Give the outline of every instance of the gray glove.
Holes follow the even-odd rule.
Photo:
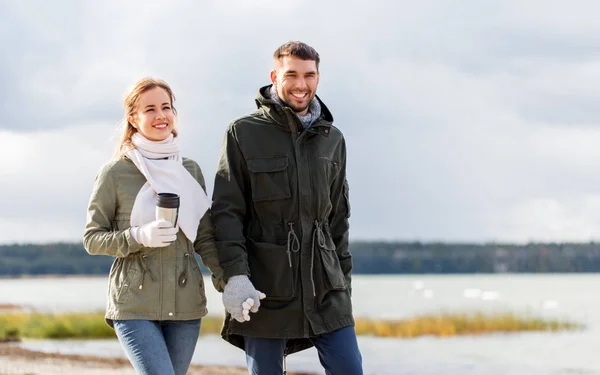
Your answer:
[[[245,275],[237,275],[230,278],[225,286],[223,294],[223,303],[227,312],[236,320],[241,323],[250,320],[250,317],[248,311],[255,313],[257,312],[260,305],[260,300],[266,297],[265,294],[255,289],[248,277]]]

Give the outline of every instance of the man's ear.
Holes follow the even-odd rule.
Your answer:
[[[277,72],[274,70],[273,69],[270,73],[270,77],[272,84],[275,84],[277,80]]]

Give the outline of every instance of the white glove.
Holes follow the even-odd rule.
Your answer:
[[[139,226],[130,227],[130,234],[136,241],[146,247],[163,247],[167,246],[172,242],[176,240],[176,234],[178,231],[178,227],[173,227],[169,221],[165,220],[158,220]]]
[[[245,275],[239,275],[230,277],[224,289],[223,296],[223,303],[228,313],[236,320],[241,323],[250,320],[249,312],[257,313],[260,306],[260,300],[266,298],[265,294],[255,289],[248,277]]]

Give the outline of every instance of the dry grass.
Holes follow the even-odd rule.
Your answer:
[[[477,312],[475,313],[451,313],[431,315],[425,315],[403,320],[376,320],[364,318],[356,318],[356,330],[358,335],[370,335],[383,337],[409,338],[427,335],[443,337],[461,335],[475,335],[498,332],[551,331],[583,329],[582,325],[566,321],[546,320],[535,317],[518,315],[513,313],[487,314]],[[114,330],[107,325],[102,312],[92,313],[50,314],[12,312],[0,314],[0,341],[16,341],[22,338],[53,339],[65,339],[69,338],[88,339],[115,338]],[[216,316],[207,316],[202,319],[201,334],[220,334],[224,318]]]
[[[404,320],[387,321],[356,318],[356,330],[358,335],[371,335],[383,337],[410,338],[426,335],[444,337],[460,335],[476,335],[499,332],[552,331],[582,329],[582,325],[566,321],[544,320],[536,317],[516,315],[512,313],[486,314],[479,312],[475,313],[453,313],[419,316]]]
[[[24,338],[49,339],[64,339],[68,338],[91,339],[115,338],[115,332],[105,321],[103,312],[98,312],[94,313],[43,314],[39,313],[12,313],[0,314],[0,341],[14,341]],[[216,333],[220,333],[224,318],[211,316],[207,316],[202,319],[201,334]]]

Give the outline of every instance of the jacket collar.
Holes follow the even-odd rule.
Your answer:
[[[272,85],[268,85],[260,88],[256,97],[255,100],[258,110],[263,112],[268,117],[278,124],[282,126],[290,132],[293,126],[302,127],[300,122],[291,108],[287,107],[283,107],[269,98],[269,91]],[[317,95],[315,97],[319,102],[321,106],[321,115],[317,121],[307,130],[314,133],[319,133],[323,135],[328,136],[330,128],[333,122],[333,116],[329,110]],[[295,125],[289,123],[290,118],[295,120]]]

